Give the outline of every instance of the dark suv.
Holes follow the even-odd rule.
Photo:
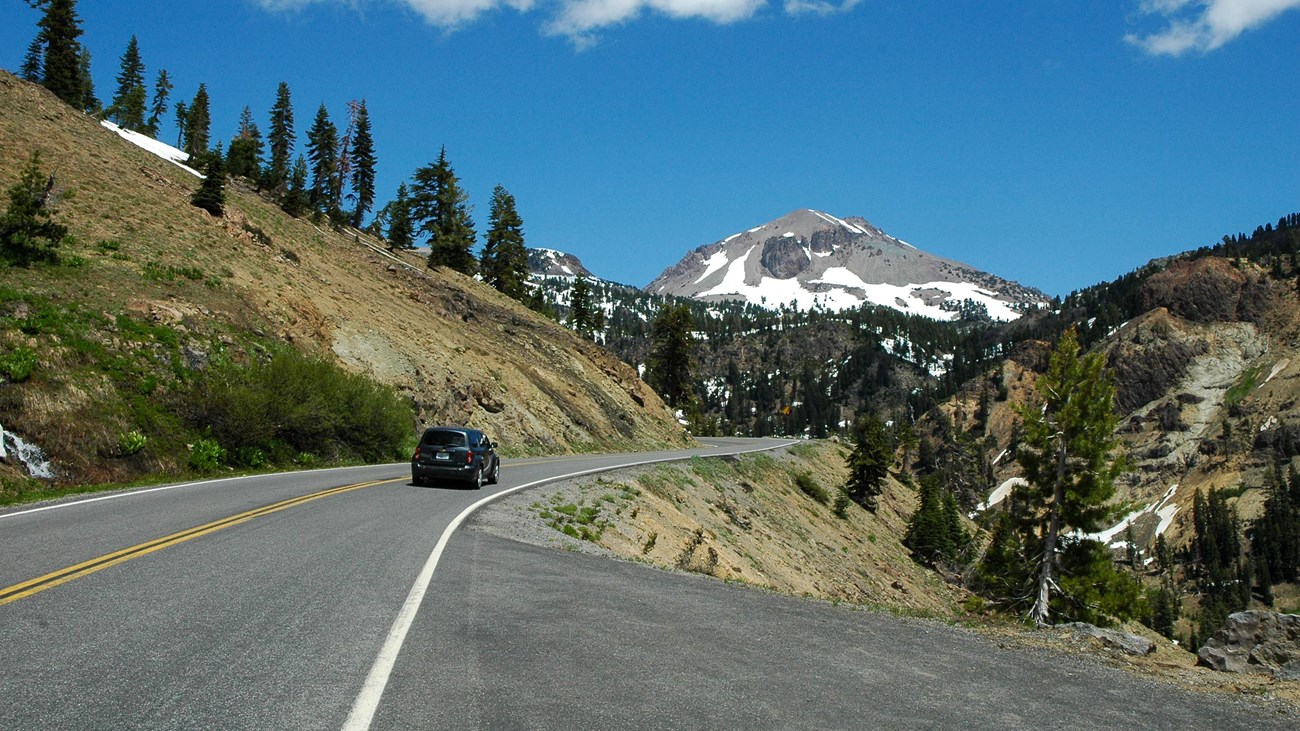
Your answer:
[[[490,439],[481,430],[459,427],[435,427],[425,430],[412,458],[412,477],[415,485],[425,485],[435,479],[465,481],[475,488],[481,488],[483,484],[496,484],[499,478],[500,460]]]

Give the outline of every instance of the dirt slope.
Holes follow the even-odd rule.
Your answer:
[[[41,89],[0,71],[0,187],[12,186],[33,150],[40,150],[43,168],[54,173],[62,195],[57,219],[69,226],[77,242],[61,253],[73,266],[0,270],[0,285],[8,292],[0,312],[9,324],[30,315],[22,298],[40,297],[101,316],[109,325],[91,335],[106,347],[130,350],[110,322],[122,314],[178,332],[187,367],[199,367],[215,351],[241,348],[246,336],[280,338],[304,350],[330,353],[347,367],[396,386],[414,401],[420,423],[472,423],[491,430],[509,453],[553,453],[597,449],[645,448],[681,444],[690,440],[657,396],[615,357],[476,281],[453,272],[427,270],[418,257],[388,254],[380,242],[351,229],[340,232],[289,216],[242,184],[227,185],[227,215],[217,219],[188,203],[199,182],[193,175],[132,145]],[[110,479],[121,476],[80,456],[87,442],[110,441],[130,426],[111,383],[95,374],[72,373],[76,357],[54,338],[29,336],[11,326],[0,331],[0,351],[25,346],[38,354],[36,374],[26,383],[1,385],[0,424],[49,451],[62,481]],[[77,423],[78,440],[63,437]]]

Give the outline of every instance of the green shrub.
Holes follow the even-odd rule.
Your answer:
[[[270,461],[314,463],[318,458],[375,461],[404,458],[414,419],[411,407],[391,388],[349,372],[328,361],[285,349],[274,352],[268,360],[256,360],[248,364],[217,363],[199,375],[181,399],[182,417],[195,428],[207,428],[215,439],[233,449],[257,449]]]
[[[0,373],[9,381],[15,383],[27,380],[34,371],[37,364],[35,353],[31,349],[24,347],[19,347],[0,356]]]
[[[232,458],[234,463],[238,465],[255,469],[266,465],[266,458],[264,452],[260,449],[256,447],[249,447],[246,446],[234,448]]]
[[[134,455],[140,452],[148,442],[147,436],[137,430],[132,430],[119,436],[117,443],[117,454],[124,457]]]
[[[804,494],[810,497],[819,503],[824,505],[829,503],[830,497],[826,490],[820,485],[810,473],[806,472],[800,472],[795,477],[795,483]]]
[[[847,518],[849,507],[852,502],[848,494],[842,489],[838,490],[832,507],[833,513],[836,517],[843,519]]]
[[[217,470],[226,459],[226,451],[215,439],[205,438],[199,440],[190,446],[189,466],[197,472],[211,472]]]

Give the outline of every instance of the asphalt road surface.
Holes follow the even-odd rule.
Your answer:
[[[609,729],[1132,728],[1295,729],[1296,717],[1269,716],[1220,700],[1181,692],[1090,663],[1003,649],[962,630],[784,597],[697,577],[518,543],[458,525],[468,507],[488,496],[563,475],[697,453],[724,453],[776,445],[774,441],[718,440],[717,446],[686,452],[505,461],[500,485],[478,490],[413,487],[405,464],[222,480],[123,493],[0,513],[0,729]]]

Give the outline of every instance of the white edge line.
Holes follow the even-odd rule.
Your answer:
[[[321,472],[349,470],[404,465],[405,461],[376,465],[355,465],[344,467],[329,467],[310,470],[232,476],[192,482],[186,482],[150,488],[125,490],[106,495],[82,499],[76,499],[35,508],[13,512],[0,513],[0,520],[8,518],[116,499],[187,487],[205,486],[230,481],[236,481],[282,475],[297,475]]]
[[[788,448],[794,441],[766,447],[715,454],[676,456],[608,466],[545,478],[504,490],[485,497],[467,507],[448,524],[416,579],[392,626],[343,726],[341,731],[369,731],[374,716],[408,632],[412,625],[442,554],[454,531],[474,512],[485,504],[509,494],[548,483],[572,479],[587,475],[665,462],[682,461],[695,457],[718,457]]]

